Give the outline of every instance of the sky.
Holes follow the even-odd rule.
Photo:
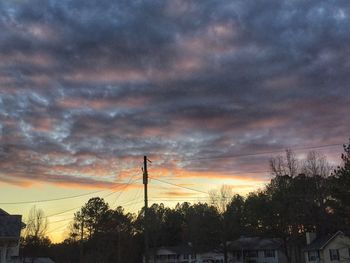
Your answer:
[[[50,217],[50,229],[53,240],[61,240],[65,226],[75,211],[91,197],[97,195],[105,198],[112,207],[125,204],[127,210],[136,211],[142,206],[142,163],[144,154],[153,162],[149,164],[151,201],[176,202],[180,200],[199,201],[207,199],[205,192],[224,184],[231,185],[235,192],[246,193],[264,186],[271,176],[268,171],[268,159],[287,148],[295,149],[298,157],[303,158],[308,150],[319,150],[335,165],[339,163],[342,146],[350,138],[350,86],[350,4],[349,0],[327,1],[275,0],[263,1],[241,0],[118,0],[3,0],[0,6],[0,206],[11,213],[27,214],[33,204],[11,204],[7,203],[61,198],[82,195],[75,198],[39,203],[35,204],[49,215],[71,210],[66,213]]]

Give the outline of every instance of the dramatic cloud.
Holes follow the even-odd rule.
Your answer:
[[[216,176],[228,175],[259,180],[265,178],[269,155],[232,159],[195,159],[199,157],[226,156],[258,152],[268,152],[295,146],[301,147],[345,143],[349,137],[350,73],[350,4],[347,0],[331,1],[272,0],[268,1],[237,0],[233,1],[185,0],[153,1],[107,0],[0,1],[0,181],[24,186],[33,182],[109,187],[125,182],[134,174],[140,172],[142,157],[145,153],[155,160],[152,169],[169,174]],[[334,158],[342,147],[330,148],[329,152]]]

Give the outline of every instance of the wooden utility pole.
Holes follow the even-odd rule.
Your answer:
[[[119,226],[119,224],[117,228],[118,234],[118,263],[121,263],[121,238],[120,234],[121,236],[121,231]]]
[[[145,248],[145,263],[148,263],[149,261],[149,248],[148,223],[149,225],[148,218],[148,188],[147,190],[148,182],[148,178],[147,163],[148,161],[147,156],[144,156],[143,176],[144,192],[144,222]]]
[[[81,223],[80,243],[80,263],[83,263],[83,247],[84,231],[84,218],[83,216]]]

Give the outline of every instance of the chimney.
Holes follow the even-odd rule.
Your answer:
[[[316,233],[314,232],[306,232],[306,241],[307,245],[311,244],[316,238]]]

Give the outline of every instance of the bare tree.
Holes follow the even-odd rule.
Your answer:
[[[222,224],[221,232],[220,237],[221,235],[222,246],[223,244],[222,252],[224,256],[224,263],[228,263],[228,231],[230,222],[228,222],[228,220],[227,213],[229,204],[232,202],[233,196],[232,187],[231,187],[227,185],[222,185],[220,189],[216,190],[211,190],[209,193],[209,197],[211,205],[213,205],[217,210],[219,212]]]
[[[48,221],[43,210],[41,209],[37,209],[34,205],[29,212],[28,219],[26,223],[27,224],[25,234],[26,237],[30,236],[38,238],[44,238],[48,227]]]
[[[280,155],[275,157],[271,158],[269,163],[270,165],[270,169],[273,175],[277,176],[281,176],[288,175],[294,178],[297,174],[298,176],[299,168],[299,162],[295,155],[295,153],[290,149],[286,149],[285,154],[285,156]]]
[[[222,214],[227,211],[227,206],[229,205],[232,200],[233,196],[232,188],[230,186],[226,185],[222,185],[219,190],[213,190],[209,191],[209,196],[210,204],[217,208],[217,209],[221,215]]]
[[[302,173],[303,173],[309,176],[315,176],[328,177],[331,173],[333,168],[327,160],[325,155],[319,153],[314,151],[310,151],[312,152],[309,152],[306,159],[303,163],[302,168]]]

